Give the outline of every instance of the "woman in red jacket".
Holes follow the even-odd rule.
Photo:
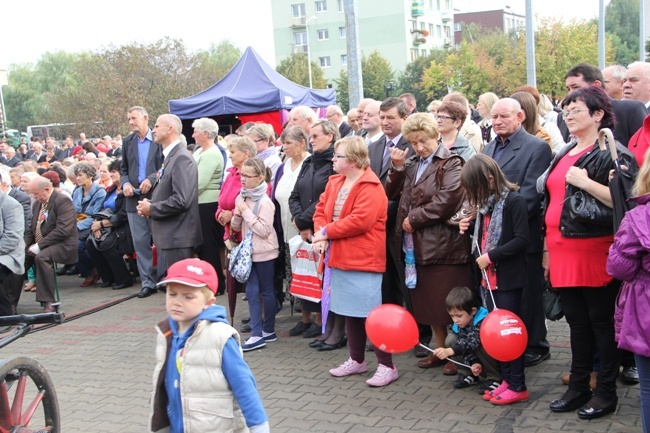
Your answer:
[[[324,192],[321,196],[313,217],[315,232],[312,246],[317,252],[326,253],[327,266],[331,269],[331,286],[330,311],[345,317],[346,329],[351,357],[340,366],[330,370],[330,374],[340,377],[367,372],[365,360],[365,320],[371,310],[381,304],[381,283],[386,261],[385,239],[386,233],[385,226],[387,215],[387,199],[380,181],[370,168],[367,147],[361,137],[353,136],[344,138],[336,143],[333,158],[335,171],[340,174],[331,176]],[[366,383],[371,386],[385,386],[400,377],[390,355],[374,347],[379,364],[376,373]]]

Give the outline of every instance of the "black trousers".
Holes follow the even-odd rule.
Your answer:
[[[600,356],[601,367],[597,377],[597,387],[594,394],[608,400],[612,400],[616,395],[616,380],[619,368],[621,352],[618,350],[614,335],[614,325],[613,320],[616,300],[620,287],[620,281],[614,280],[605,287],[579,287],[563,288],[559,290],[560,299],[570,330],[570,341],[572,353],[570,382],[569,388],[580,392],[589,390],[589,381],[593,366],[594,354],[597,349]]]
[[[89,236],[86,242],[86,251],[90,256],[95,267],[104,283],[124,284],[128,284],[132,282],[132,278],[127,266],[123,258],[123,254],[115,248],[102,252],[97,250]]]
[[[209,263],[215,268],[218,279],[218,293],[224,293],[226,286],[226,280],[221,259],[221,252],[225,247],[223,236],[224,236],[224,227],[216,221],[215,216],[219,202],[207,203],[199,204],[199,215],[203,239],[203,243],[198,252],[198,257],[203,260]]]
[[[11,301],[4,287],[4,282],[8,276],[12,274],[12,273],[8,268],[3,265],[0,265],[0,316],[6,316],[13,315],[13,306]]]

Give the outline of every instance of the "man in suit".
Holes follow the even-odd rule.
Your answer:
[[[536,182],[549,166],[552,158],[551,149],[545,141],[526,132],[522,125],[524,114],[518,101],[510,98],[505,98],[496,102],[492,109],[492,126],[496,137],[483,149],[483,153],[495,159],[509,181],[520,186],[520,194],[526,199],[530,239],[527,251],[528,286],[524,288],[522,295],[522,318],[528,331],[528,343],[525,354],[525,364],[534,366],[550,357],[549,343],[546,339],[546,328],[542,300],[544,281],[542,263],[543,239],[541,233],[542,220],[541,205],[541,198],[536,189]]]
[[[361,120],[358,114],[358,110],[356,108],[352,108],[347,112],[347,116],[348,122],[352,129],[352,133],[354,136],[361,127]]]
[[[612,65],[607,67],[606,67],[601,71],[604,79],[603,83],[605,86],[606,93],[613,99],[623,99],[623,85],[625,81],[625,77],[628,69],[621,65]]]
[[[417,102],[415,96],[411,93],[404,93],[399,96],[400,99],[404,102],[407,107],[407,111],[409,112],[409,116],[412,114],[417,113]]]
[[[637,61],[629,65],[623,86],[623,99],[628,100],[634,100],[639,101],[645,105],[647,113],[650,114],[650,63]]]
[[[380,112],[381,101],[375,101],[373,100],[365,106],[361,124],[365,135],[364,140],[368,146],[382,138],[384,134],[381,127]]]
[[[343,121],[343,113],[340,107],[336,105],[329,105],[326,110],[326,116],[327,120],[333,123],[338,126],[339,132],[341,138],[351,135],[352,131],[352,127],[347,123]]]
[[[371,98],[363,98],[359,103],[357,107],[357,113],[360,123],[363,123],[363,118],[364,120],[366,106],[375,100]],[[354,133],[354,134],[365,138],[368,132],[362,127]]]
[[[26,159],[30,159],[36,162],[37,164],[45,161],[46,154],[43,150],[43,144],[39,141],[34,141],[32,145],[32,149],[27,153]]]
[[[21,205],[4,191],[0,191],[0,301],[0,316],[6,316],[15,314],[14,306],[6,287],[7,280],[12,276],[24,274],[24,266],[25,246],[23,237],[24,233],[24,219]]]
[[[139,202],[137,208],[140,215],[151,219],[153,237],[158,253],[157,271],[159,280],[163,279],[170,265],[179,261],[193,256],[195,247],[201,246],[202,236],[199,216],[198,193],[198,172],[194,158],[181,143],[180,136],[182,129],[182,122],[176,115],[166,114],[158,117],[153,132],[155,142],[161,145],[164,160],[153,187],[151,199],[144,199]]]
[[[615,128],[613,132],[614,138],[627,147],[631,136],[635,134],[642,125],[644,119],[647,114],[646,107],[638,101],[624,100],[617,100],[613,99],[612,101],[616,122]],[[569,93],[573,91],[590,85],[603,86],[604,80],[602,73],[596,66],[590,65],[585,63],[581,63],[571,68],[565,75],[565,80],[566,88]],[[563,136],[565,142],[569,141],[570,135],[562,114],[560,113],[557,120],[558,126]]]
[[[156,179],[156,175],[162,163],[162,153],[159,145],[155,144],[152,132],[149,128],[147,110],[140,106],[134,106],[127,111],[128,121],[132,131],[123,141],[123,157],[121,163],[121,182],[126,201],[126,209],[136,255],[138,270],[142,284],[142,289],[137,297],[143,298],[155,293],[157,280],[154,275],[153,261],[151,221],[147,218],[140,216],[137,212],[138,200],[151,197],[150,191]]]
[[[32,209],[31,231],[25,237],[25,243],[28,247],[25,267],[29,268],[34,263],[37,275],[36,288],[36,301],[45,303],[43,312],[53,312],[55,307],[51,306],[55,301],[54,263],[75,264],[78,260],[78,236],[76,214],[75,208],[70,198],[54,190],[50,180],[41,176],[37,176],[29,183],[29,190],[35,200]]]
[[[118,159],[122,157],[122,149],[121,142],[114,138],[111,142],[111,149],[107,152],[107,156],[109,157]]]
[[[16,155],[16,151],[12,146],[8,145],[6,147],[5,154],[6,160],[3,165],[9,166],[7,167],[13,168],[18,164],[22,162],[22,160],[17,156]]]

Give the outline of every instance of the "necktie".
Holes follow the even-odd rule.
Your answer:
[[[382,169],[386,169],[389,166],[390,162],[390,153],[389,149],[395,146],[395,145],[391,140],[387,140],[386,142],[385,151],[383,158],[383,162]]]
[[[46,218],[47,208],[47,203],[43,203],[39,212],[38,220],[37,223],[35,231],[35,237],[36,243],[40,242],[42,240],[43,236],[41,230],[41,226],[43,222],[45,222]]]

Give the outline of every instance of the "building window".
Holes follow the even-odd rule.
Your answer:
[[[451,10],[452,8],[451,0],[445,0],[446,5],[445,9],[447,10]]]
[[[437,37],[440,38],[442,37],[442,27],[441,25],[437,25],[436,27],[437,33]]]
[[[420,30],[425,30],[426,24],[425,22],[420,22]]]
[[[429,24],[429,33],[432,37],[434,34],[434,26],[433,24]]]
[[[307,33],[305,32],[295,32],[294,35],[295,45],[307,45]]]
[[[347,67],[347,55],[341,55],[341,66],[343,67]]]
[[[315,2],[316,12],[323,12],[327,11],[327,4],[326,0],[320,0]]]
[[[339,37],[342,38],[346,38],[346,27],[339,27]]]
[[[462,30],[461,25],[461,23],[457,22],[455,22],[454,25],[454,31],[457,32]]]
[[[325,56],[323,57],[319,57],[319,59],[320,67],[324,68],[327,67],[331,67],[331,61],[329,56]]]
[[[344,7],[343,0],[338,0],[338,11],[339,13],[343,13],[344,11]]]
[[[322,30],[318,30],[318,40],[328,40],[329,38],[329,34],[328,29],[320,29]]]
[[[441,9],[441,0],[437,0],[437,10],[440,11]]]
[[[418,49],[411,49],[410,52],[410,59],[411,61],[415,61],[418,57]]]
[[[450,26],[444,26],[445,36],[445,37],[450,38],[451,36],[451,30]]]
[[[306,11],[304,2],[299,4],[293,4],[291,5],[292,15],[294,17],[302,17],[306,16]]]

